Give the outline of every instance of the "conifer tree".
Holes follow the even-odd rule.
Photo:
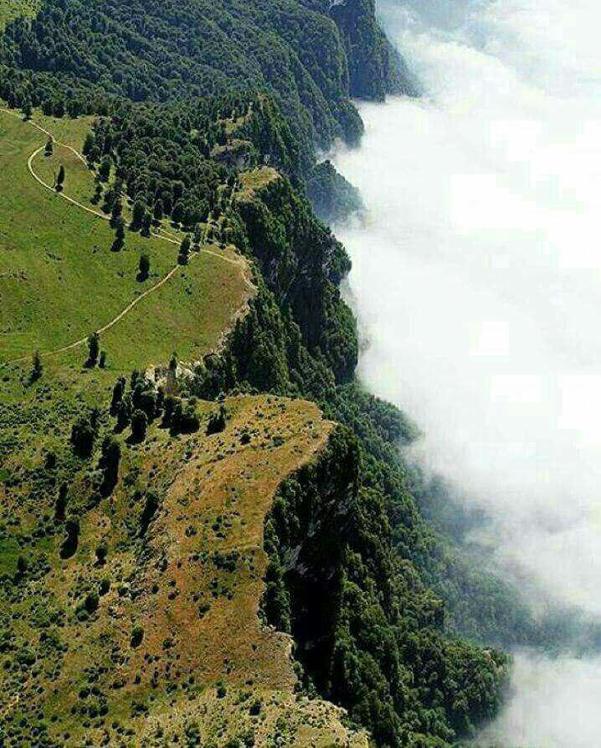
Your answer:
[[[111,214],[111,225],[116,226],[120,218],[121,220],[123,208],[121,200],[117,199],[114,203],[112,207]]]
[[[144,203],[138,200],[137,199],[134,203],[132,211],[132,224],[131,226],[132,230],[139,230],[142,226],[146,210]]]
[[[139,269],[138,278],[141,282],[148,278],[150,269],[150,259],[148,254],[144,253],[140,255],[139,262]]]
[[[61,163],[56,179],[56,183],[55,187],[57,192],[62,191],[64,187],[65,177],[65,168]]]
[[[116,414],[118,406],[122,401],[123,397],[125,393],[126,381],[124,377],[119,377],[116,382],[113,388],[110,412],[111,412],[112,416]]]
[[[21,108],[22,108],[23,115],[25,120],[26,121],[30,120],[32,116],[32,106],[30,98],[26,98],[23,103]]]
[[[196,224],[194,227],[193,236],[193,248],[195,251],[199,251],[202,238],[202,230],[200,224]]]
[[[86,136],[82,150],[83,155],[89,156],[96,143],[95,136],[90,131]]]
[[[39,351],[35,351],[32,357],[32,367],[30,375],[30,380],[32,383],[40,379],[42,375],[43,371],[43,366],[41,358]]]
[[[115,239],[112,246],[112,251],[119,251],[123,248],[125,241],[125,223],[123,218],[119,217],[116,222],[115,227]]]
[[[191,244],[190,236],[186,235],[182,241],[180,247],[178,258],[178,262],[180,265],[184,265],[188,264]]]
[[[121,456],[121,450],[119,442],[112,436],[107,436],[102,443],[102,451],[99,463],[99,469],[104,473],[100,489],[102,496],[109,496],[116,484],[118,479],[118,473]]]
[[[89,336],[87,341],[88,345],[88,358],[86,364],[90,368],[95,366],[98,360],[99,354],[99,342],[100,338],[96,331]]]
[[[132,414],[131,425],[131,440],[137,443],[141,442],[145,439],[148,423],[148,419],[146,413],[140,409],[136,409]]]
[[[152,217],[149,211],[145,211],[145,213],[142,221],[141,232],[142,236],[148,237],[151,235]]]
[[[111,168],[111,160],[109,156],[104,156],[101,162],[98,170],[98,174],[101,181],[107,182],[110,176]]]

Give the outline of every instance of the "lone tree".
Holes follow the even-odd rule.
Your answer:
[[[87,341],[88,345],[88,358],[85,365],[89,368],[91,368],[95,366],[98,360],[99,354],[99,343],[100,339],[98,333],[94,332],[89,336]]]
[[[125,377],[119,377],[116,382],[113,388],[111,404],[110,411],[111,415],[115,415],[117,411],[118,405],[122,402],[126,387],[126,381]]]
[[[55,188],[57,192],[61,192],[63,190],[65,179],[65,167],[61,164],[57,175],[56,180]]]
[[[17,561],[17,572],[16,577],[19,581],[25,574],[28,568],[28,563],[27,559],[23,556],[19,554]]]
[[[46,143],[45,150],[44,152],[46,157],[48,157],[52,156],[53,152],[53,148],[54,146],[52,137],[49,137]]]
[[[60,557],[63,559],[67,559],[72,557],[76,553],[78,546],[80,529],[79,520],[75,518],[76,519],[67,520],[65,524],[65,529],[66,535],[60,549]]]
[[[143,281],[147,279],[149,275],[150,267],[150,259],[148,254],[144,253],[140,255],[139,261],[139,265],[138,280]]]
[[[32,383],[40,379],[42,375],[43,371],[43,366],[41,358],[39,351],[35,351],[32,357],[32,369],[30,375],[30,382]]]
[[[160,505],[160,501],[157,495],[153,492],[148,492],[146,495],[145,505],[140,517],[139,537],[144,537],[150,524],[157,512]]]
[[[191,244],[190,236],[186,235],[182,241],[180,247],[178,258],[178,262],[180,265],[184,265],[188,264]]]
[[[55,502],[55,510],[54,517],[56,521],[65,521],[65,512],[67,504],[68,496],[68,486],[65,482],[60,486],[58,495]]]
[[[123,218],[120,215],[112,225],[115,227],[115,238],[111,247],[111,250],[116,252],[121,250],[123,248],[125,241],[125,223]]]
[[[26,98],[22,105],[22,110],[24,117],[26,121],[30,120],[32,116],[32,104],[30,99]]]
[[[223,432],[226,426],[227,412],[223,403],[222,403],[218,412],[211,414],[207,426],[207,435],[212,435],[218,433]]]

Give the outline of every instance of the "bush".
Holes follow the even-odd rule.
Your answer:
[[[130,644],[132,648],[137,648],[142,643],[144,636],[144,631],[143,626],[137,625],[133,627],[131,635]]]

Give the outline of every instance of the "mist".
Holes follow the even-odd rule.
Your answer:
[[[416,420],[424,433],[412,454],[425,468],[445,477],[471,505],[485,510],[491,522],[475,537],[499,572],[527,586],[534,606],[557,602],[601,619],[601,46],[598,41],[601,7],[593,0],[442,1],[379,2],[383,25],[419,77],[427,96],[360,106],[367,130],[361,149],[336,152],[335,165],[361,192],[367,211],[362,220],[336,228],[354,261],[348,287],[364,339],[359,375],[373,392],[394,402]],[[517,652],[510,701],[497,723],[481,738],[483,745],[532,746],[593,746],[601,743],[601,660]]]

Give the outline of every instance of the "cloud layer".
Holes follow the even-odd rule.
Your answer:
[[[362,149],[336,154],[337,167],[360,189],[369,213],[365,223],[338,229],[355,262],[349,285],[368,344],[361,361],[361,374],[373,390],[401,406],[418,421],[426,435],[417,448],[419,459],[454,482],[473,503],[486,509],[493,520],[491,537],[482,537],[500,570],[538,586],[546,596],[601,616],[601,84],[600,7],[591,0],[508,0],[453,3],[415,2],[415,10],[388,0],[380,8],[387,29],[419,73],[431,98],[419,101],[399,100],[361,107],[367,130]],[[521,700],[524,690],[551,716],[564,692],[531,689],[533,682],[560,685],[564,673],[579,696],[564,707],[579,721],[580,687],[589,691],[598,662],[534,660],[521,655],[516,673],[517,694],[503,725],[511,745],[574,745],[550,718],[548,732],[519,733],[527,711],[538,713],[531,702]],[[588,715],[593,726],[601,730],[601,716]]]

